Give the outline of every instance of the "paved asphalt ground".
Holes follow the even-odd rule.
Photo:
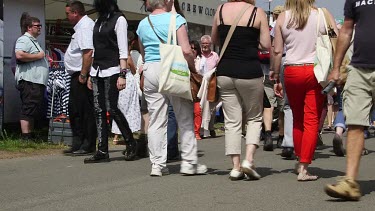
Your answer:
[[[311,172],[322,177],[316,182],[297,182],[297,176],[291,172],[294,166],[294,161],[284,160],[279,156],[281,150],[277,149],[273,152],[265,152],[260,148],[256,156],[256,165],[262,177],[259,181],[229,181],[228,176],[231,166],[229,158],[224,155],[224,137],[199,141],[199,150],[200,162],[206,164],[209,168],[209,174],[201,176],[180,176],[179,171],[179,166],[177,162],[168,164],[171,175],[158,178],[150,177],[150,164],[148,159],[127,162],[123,160],[120,147],[113,148],[110,155],[112,160],[110,163],[92,164],[83,164],[83,157],[72,157],[60,155],[34,157],[5,160],[0,160],[0,210],[375,210],[375,138],[367,139],[366,146],[371,153],[363,157],[360,170],[360,184],[364,195],[360,202],[344,202],[332,199],[325,195],[323,191],[324,185],[335,181],[335,177],[344,175],[345,163],[345,158],[335,156],[331,150],[333,134],[323,134],[325,146],[323,150],[316,150],[316,158],[311,167]]]

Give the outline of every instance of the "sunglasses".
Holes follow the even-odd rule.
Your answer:
[[[32,26],[35,27],[41,28],[42,26],[42,24],[36,24]]]
[[[192,50],[196,50],[196,48],[195,47],[191,47]]]

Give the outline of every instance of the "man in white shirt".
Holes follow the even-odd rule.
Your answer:
[[[72,25],[73,23],[75,32],[72,36],[70,44],[65,54],[64,61],[66,70],[71,76],[71,83],[69,99],[69,110],[70,122],[73,133],[73,135],[79,137],[73,141],[71,148],[64,150],[64,154],[85,155],[96,151],[96,126],[95,121],[92,91],[88,89],[87,85],[88,75],[91,68],[93,49],[93,33],[94,21],[86,15],[84,5],[79,1],[71,1],[66,6],[65,10],[67,18]]]

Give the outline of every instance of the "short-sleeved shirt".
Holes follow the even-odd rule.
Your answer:
[[[375,69],[375,28],[373,27],[375,18],[375,1],[350,0],[346,0],[344,11],[344,16],[347,18],[353,19],[355,24],[354,47],[354,51],[351,62],[351,65],[355,67]]]
[[[157,35],[166,42],[168,38],[168,32],[171,14],[167,12],[165,13],[153,15],[149,15],[151,21],[157,34],[153,31],[146,17],[140,22],[136,33],[137,33],[144,47],[145,53],[145,63],[152,62],[156,62],[160,61],[160,51],[159,47],[160,41],[157,36]],[[176,29],[178,29],[184,24],[186,24],[186,21],[181,15],[177,14],[176,19]]]
[[[20,80],[23,80],[38,84],[47,85],[49,71],[48,66],[47,60],[45,58],[37,60],[30,62],[24,62],[21,64],[17,64],[15,74],[15,78],[17,85]],[[26,32],[25,34],[17,39],[15,47],[15,52],[19,51],[23,51],[30,54],[36,54],[43,51],[39,44],[38,45],[37,39],[33,37],[33,36]]]
[[[66,51],[64,58],[64,62],[66,69],[69,74],[73,74],[75,72],[81,71],[82,67],[83,50],[89,50],[94,49],[93,42],[93,33],[94,21],[85,14],[80,20],[74,27],[75,32],[72,36],[69,46]]]
[[[205,65],[203,70],[203,74],[211,70],[217,66],[219,59],[219,57],[217,53],[213,51],[211,51],[211,52],[206,58],[206,56],[202,54],[202,58],[204,58]]]

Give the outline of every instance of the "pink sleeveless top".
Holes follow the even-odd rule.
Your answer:
[[[282,27],[282,34],[286,48],[286,57],[284,65],[314,63],[315,59],[316,46],[316,42],[318,34],[317,32],[318,14],[318,10],[311,10],[310,16],[306,25],[303,30],[297,30],[293,28],[288,29],[287,25],[291,17],[291,13],[288,9],[285,14],[285,19],[284,23]],[[321,13],[319,30],[321,34],[326,34],[325,29],[323,18],[324,18],[323,13]]]

